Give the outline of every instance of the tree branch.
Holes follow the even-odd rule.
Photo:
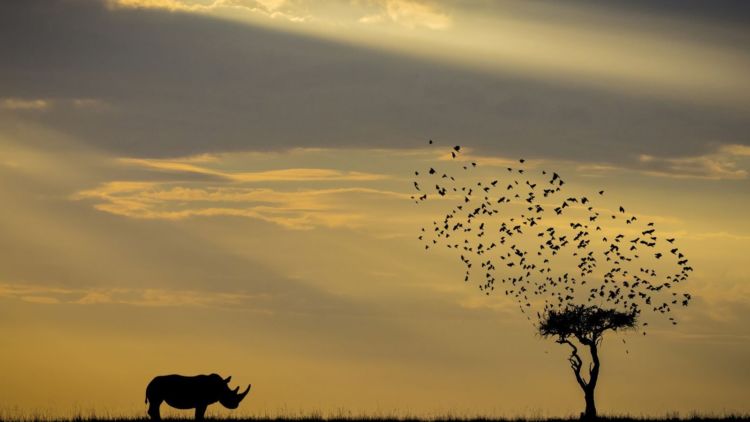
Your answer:
[[[575,336],[580,343],[586,346],[589,346],[592,342],[592,341],[582,335],[580,335],[576,334]]]
[[[560,339],[557,343],[563,344],[567,344],[571,347],[572,351],[569,360],[570,363],[577,381],[580,387],[585,391],[588,385],[585,380],[581,376],[581,369],[583,361],[578,354],[578,350],[576,346],[570,341],[566,339]]]

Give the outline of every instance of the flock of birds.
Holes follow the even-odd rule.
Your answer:
[[[476,281],[480,290],[486,294],[501,292],[515,300],[529,320],[534,313],[540,320],[548,311],[563,309],[572,304],[583,304],[641,314],[645,311],[665,315],[672,324],[678,324],[671,312],[676,306],[687,306],[691,299],[690,293],[675,293],[675,287],[686,281],[693,269],[672,238],[660,235],[654,224],[628,212],[622,205],[614,209],[598,208],[594,205],[606,193],[602,190],[590,196],[570,196],[562,192],[565,182],[559,174],[543,170],[539,173],[526,168],[524,159],[486,180],[473,174],[479,164],[463,158],[460,145],[450,148],[450,159],[441,161],[442,167],[453,168],[461,173],[451,174],[437,166],[415,171],[414,187],[417,191],[411,198],[418,204],[438,198],[452,206],[443,217],[422,228],[419,237],[426,250],[444,246],[454,252],[465,267],[465,282]],[[648,322],[642,322],[644,336]]]

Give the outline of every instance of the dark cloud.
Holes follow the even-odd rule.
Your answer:
[[[618,10],[625,10],[646,15],[652,15],[656,14],[673,19],[686,19],[724,25],[735,25],[747,27],[750,23],[750,3],[743,0],[716,0],[708,2],[699,0],[662,0],[658,1],[640,0],[599,0],[595,1],[587,0],[577,0],[575,3],[611,8],[614,12]]]
[[[297,146],[412,147],[429,137],[448,143],[465,143],[488,153],[621,162],[645,153],[656,156],[686,156],[702,154],[723,143],[746,144],[750,121],[746,113],[704,105],[617,94],[561,83],[543,82],[521,75],[485,74],[423,60],[198,16],[157,10],[108,9],[102,3],[83,1],[61,2],[31,1],[0,3],[0,58],[0,89],[6,97],[66,99],[77,98],[96,99],[107,106],[102,109],[68,106],[64,100],[45,110],[13,111],[15,119],[34,121],[78,138],[90,146],[126,156],[173,156],[209,152],[284,148]]]

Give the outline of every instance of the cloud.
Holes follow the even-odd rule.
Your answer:
[[[57,304],[61,302],[57,298],[46,296],[21,296],[20,299],[26,302],[32,303],[45,304]]]
[[[735,179],[746,179],[748,174],[747,170],[738,168],[735,162],[727,160],[726,156],[722,154],[710,154],[702,156],[690,157],[664,158],[644,154],[639,157],[639,163],[642,165],[640,171],[646,174],[658,176],[681,178],[698,178],[718,180]]]
[[[111,106],[104,101],[100,99],[92,98],[74,98],[67,101],[75,108],[85,110],[100,111],[108,110]]]
[[[366,181],[381,180],[388,177],[384,175],[352,171],[345,172],[329,169],[301,168],[297,169],[286,169],[261,172],[250,172],[238,173],[231,175],[232,180],[244,182],[275,181],[322,181],[326,180],[345,181]]]
[[[618,172],[633,172],[649,176],[679,179],[731,180],[747,180],[748,170],[737,167],[735,163],[724,161],[713,156],[669,158],[656,157],[644,154],[634,162],[621,165],[603,164],[581,164],[576,167],[579,172],[590,176],[594,176]]]
[[[689,179],[730,180],[740,180],[747,179],[750,162],[746,157],[750,157],[750,147],[737,144],[724,144],[705,154],[694,156],[659,156],[648,154],[640,154],[634,159],[617,162],[598,162],[594,161],[586,162],[585,156],[575,160],[562,160],[549,157],[542,157],[525,161],[525,168],[538,168],[546,166],[550,168],[557,168],[571,166],[579,173],[591,176],[607,174],[617,172],[633,172],[650,176]],[[454,161],[462,163],[477,163],[484,167],[513,167],[518,165],[518,159],[500,156],[474,154],[474,148],[463,148],[461,153],[454,158],[448,153],[442,153],[437,158],[442,161]]]
[[[221,16],[228,11],[235,13],[247,13],[265,16],[270,19],[280,19],[292,22],[304,22],[314,20],[325,21],[330,23],[336,20],[331,16],[326,16],[326,7],[316,9],[317,15],[312,15],[306,12],[311,8],[315,9],[315,2],[290,2],[283,0],[214,0],[210,3],[200,4],[191,3],[181,0],[108,0],[109,8],[154,9],[159,9],[176,12],[206,13]],[[378,2],[376,7],[381,10],[376,13],[362,17],[358,21],[362,23],[379,23],[387,20],[409,29],[424,28],[435,30],[443,30],[452,26],[452,18],[435,4],[417,0],[384,0]],[[348,5],[354,9],[359,10],[355,5]]]
[[[385,175],[352,171],[347,172],[331,169],[307,168],[296,168],[273,170],[257,172],[228,172],[197,165],[193,163],[215,163],[217,158],[207,156],[201,156],[197,158],[190,157],[185,160],[170,160],[125,158],[118,160],[125,164],[152,168],[167,171],[191,173],[213,176],[236,182],[305,181],[323,181],[327,180],[334,181],[366,181],[381,180],[387,178]]]
[[[452,18],[445,13],[439,10],[435,6],[421,2],[409,0],[388,0],[386,3],[386,10],[389,17],[394,21],[408,28],[424,27],[435,30],[443,30],[449,28],[452,24]]]
[[[566,160],[539,159],[527,162],[526,166],[532,168],[553,163],[558,166],[565,165],[572,165],[579,172],[590,175],[627,171],[658,177],[717,180],[740,180],[747,179],[750,161],[744,157],[750,157],[750,147],[734,144],[720,146],[713,151],[702,155],[669,157],[641,154],[636,159],[628,161],[623,161],[619,164],[603,162],[586,162]],[[475,156],[470,153],[459,156],[457,160],[465,162],[478,162],[483,165],[504,167],[516,165],[517,161],[508,158],[498,157]],[[443,161],[451,158],[448,156],[442,156]]]
[[[0,109],[11,110],[47,110],[50,106],[50,101],[43,99],[34,99],[12,98],[7,98],[0,100]]]
[[[194,188],[165,183],[116,181],[103,184],[96,188],[80,191],[72,197],[77,200],[98,200],[93,206],[98,210],[130,218],[149,219],[180,220],[195,217],[206,217],[227,216],[252,218],[276,224],[289,229],[311,229],[317,227],[339,227],[354,228],[363,226],[370,218],[365,205],[380,198],[391,198],[401,201],[409,198],[408,194],[377,189],[356,187],[286,191],[264,188],[216,187]]]
[[[147,307],[192,307],[243,308],[265,312],[271,312],[266,309],[271,299],[270,294],[250,294],[238,292],[205,291],[170,289],[140,288],[62,288],[48,285],[0,283],[0,298],[12,298],[32,303],[55,305],[61,304],[88,305],[114,304]]]
[[[482,155],[537,156],[619,164],[641,154],[660,156],[697,156],[712,150],[714,141],[745,146],[750,123],[743,113],[697,99],[687,102],[667,100],[654,89],[654,96],[640,95],[627,83],[580,84],[580,78],[541,77],[509,68],[477,68],[447,56],[437,61],[418,54],[388,53],[388,48],[373,49],[297,33],[285,33],[258,25],[240,24],[197,13],[171,13],[163,9],[107,8],[96,2],[50,3],[36,10],[26,2],[0,2],[0,12],[10,24],[0,27],[3,38],[25,40],[25,44],[10,43],[0,46],[4,66],[0,67],[0,91],[9,98],[92,98],[107,102],[109,113],[78,113],[84,109],[51,106],[42,113],[13,113],[15,118],[22,118],[83,142],[98,150],[128,157],[170,157],[250,150],[284,150],[297,147],[411,148],[430,136],[440,142],[470,144]],[[360,16],[384,13],[386,2],[366,3],[371,9],[351,16],[352,27]],[[584,51],[573,41],[599,39],[597,31],[568,39],[566,51]],[[431,32],[429,38],[449,39],[462,22],[458,14],[451,30]],[[521,27],[521,41],[527,32],[540,40],[544,25]],[[34,31],[16,22],[35,21],[45,31]],[[479,60],[489,56],[461,49],[461,54]],[[97,34],[96,43],[75,34]],[[408,36],[420,38],[419,31],[401,30]],[[614,55],[619,50],[610,46],[598,47]],[[298,2],[285,2],[280,8],[293,7]],[[633,74],[637,73],[628,66],[616,66]],[[555,63],[547,63],[542,68],[552,71]],[[503,44],[515,48],[514,38]],[[461,8],[450,6],[451,16]]]
[[[111,7],[134,8],[145,8],[164,9],[172,11],[183,10],[189,11],[197,9],[177,0],[109,0],[107,4]]]
[[[311,17],[295,14],[296,9],[287,7],[286,0],[215,0],[210,3],[204,4],[189,3],[181,0],[108,0],[107,3],[110,8],[151,9],[160,9],[175,12],[212,13],[222,15],[226,13],[248,13],[261,15],[271,19],[281,19],[293,22],[305,22]]]
[[[449,28],[453,25],[453,19],[435,4],[412,0],[384,0],[380,5],[382,11],[378,13],[366,15],[358,19],[358,22],[366,24],[378,24],[387,21],[392,22],[409,29],[414,29],[422,27],[433,30],[445,30]]]
[[[114,179],[74,193],[72,199],[86,201],[99,211],[133,219],[181,221],[196,218],[234,217],[258,220],[293,230],[308,230],[318,228],[343,228],[351,230],[364,230],[379,238],[406,236],[407,224],[419,224],[419,214],[406,215],[402,212],[411,204],[411,182],[403,179],[423,162],[435,165],[435,160],[444,161],[442,172],[455,165],[458,172],[467,163],[476,161],[479,165],[474,171],[492,178],[498,178],[498,166],[505,175],[505,167],[517,168],[519,160],[505,157],[475,154],[473,148],[464,148],[455,160],[445,153],[448,147],[405,149],[346,150],[330,149],[297,149],[284,152],[247,152],[165,159],[122,159],[118,161],[128,167],[154,169],[175,175],[167,180],[155,178],[152,173],[141,174],[142,180]],[[635,160],[623,165],[536,158],[527,160],[523,166],[528,170],[554,169],[570,176],[606,175],[621,172],[657,177],[734,180],[745,176],[744,169],[729,173],[725,167],[712,167],[704,163],[710,159],[649,159],[657,163]],[[273,163],[277,166],[293,163],[298,165],[311,162],[325,163],[337,168],[284,168],[252,172],[242,171],[246,168],[265,167]],[[717,148],[716,154],[727,157],[712,160],[719,162],[730,156],[740,157],[743,150],[734,144]],[[638,218],[678,225],[683,223],[674,218],[638,213]],[[363,171],[340,169],[341,164],[360,169],[389,167],[392,174],[379,174]],[[452,193],[431,203],[436,205],[443,200],[455,200]],[[206,174],[212,178],[197,180],[190,174]],[[385,217],[392,222],[387,229],[379,226]]]
[[[293,229],[309,229],[317,227],[339,227],[354,228],[364,225],[370,213],[367,207],[382,199],[407,200],[411,195],[386,189],[367,186],[372,182],[387,182],[392,176],[367,172],[328,168],[282,168],[252,172],[242,170],[273,162],[281,166],[285,162],[310,162],[321,156],[333,157],[347,152],[330,150],[298,149],[281,154],[249,153],[205,155],[168,159],[147,159],[125,158],[112,161],[129,168],[152,169],[174,175],[166,181],[155,178],[153,173],[140,173],[142,180],[113,180],[101,183],[93,188],[80,190],[70,197],[74,200],[92,200],[94,208],[108,213],[136,219],[182,220],[195,217],[210,217],[225,216],[253,218]],[[194,173],[210,177],[202,179],[193,178]]]
[[[577,167],[579,171],[593,173],[607,173],[615,171],[632,171],[651,176],[684,179],[731,180],[742,180],[747,179],[750,162],[746,157],[750,157],[750,147],[736,144],[728,144],[720,146],[713,151],[705,154],[693,156],[656,156],[648,154],[640,154],[636,160],[618,165],[602,163],[582,164]]]
[[[368,15],[362,17],[358,19],[358,22],[366,24],[376,24],[385,21],[385,14],[381,13],[376,14]]]
[[[63,107],[76,109],[101,111],[108,108],[107,103],[99,99],[89,98],[60,98],[56,99],[48,98],[0,98],[0,110],[21,111],[46,111],[50,110],[54,107]]]
[[[747,145],[731,144],[729,145],[722,145],[719,150],[719,152],[727,154],[731,156],[750,157],[750,146]]]

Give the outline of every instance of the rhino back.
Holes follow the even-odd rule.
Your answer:
[[[155,377],[148,385],[146,393],[149,400],[159,401],[164,400],[170,406],[181,409],[188,409],[217,402],[219,400],[221,391],[221,384],[216,382],[213,375],[184,376],[180,375],[165,375]]]

